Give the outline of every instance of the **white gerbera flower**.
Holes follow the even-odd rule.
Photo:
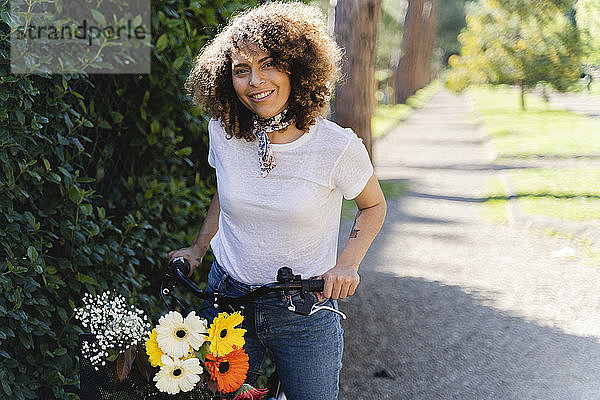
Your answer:
[[[186,392],[192,390],[200,379],[200,375],[203,371],[198,358],[193,357],[185,360],[178,359],[174,359],[164,354],[161,359],[163,365],[158,373],[153,378],[156,383],[156,387],[161,391],[172,395],[176,394],[180,391]]]
[[[184,320],[181,314],[175,311],[171,311],[159,319],[159,324],[156,328],[158,345],[163,352],[175,358],[180,358],[188,354],[191,348],[195,350],[199,349],[205,341],[207,330],[207,326],[206,321],[196,316],[194,311],[190,312]]]

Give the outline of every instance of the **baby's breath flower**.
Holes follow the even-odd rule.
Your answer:
[[[83,306],[75,310],[75,317],[81,321],[83,327],[95,335],[96,341],[89,344],[85,343],[82,347],[82,354],[94,365],[105,365],[105,360],[109,355],[109,351],[120,353],[129,347],[135,345],[146,338],[151,328],[143,311],[132,305],[128,306],[124,297],[119,295],[111,295],[110,291],[107,291],[94,297],[86,293],[83,298]]]

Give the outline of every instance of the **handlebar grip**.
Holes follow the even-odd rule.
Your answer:
[[[175,257],[169,264],[169,269],[174,270],[172,269],[177,269],[186,277],[187,277],[190,271],[190,265],[188,260],[182,257]]]
[[[324,288],[324,280],[322,279],[310,279],[309,282],[309,290],[312,292],[323,292]]]

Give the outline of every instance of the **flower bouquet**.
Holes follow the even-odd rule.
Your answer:
[[[84,341],[80,344],[82,372],[82,390],[84,385],[84,365],[92,365],[95,371],[105,370],[115,378],[96,383],[100,393],[126,391],[138,398],[191,399],[213,399],[224,398],[237,400],[260,399],[268,392],[263,389],[256,389],[245,383],[248,367],[248,355],[243,351],[245,329],[237,327],[243,322],[243,317],[238,311],[232,314],[220,313],[209,326],[192,311],[185,318],[178,312],[172,311],[161,317],[157,326],[153,330],[143,312],[132,306],[127,307],[125,300],[122,296],[112,296],[108,292],[96,297],[84,296],[84,306],[76,310],[76,316],[91,333],[93,340]]]

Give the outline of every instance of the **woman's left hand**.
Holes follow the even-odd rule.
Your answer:
[[[319,277],[325,280],[323,294],[317,294],[318,301],[322,301],[322,297],[329,298],[333,300],[342,299],[353,295],[360,281],[360,277],[357,271],[358,269],[358,265],[351,265],[347,266],[337,265]]]

